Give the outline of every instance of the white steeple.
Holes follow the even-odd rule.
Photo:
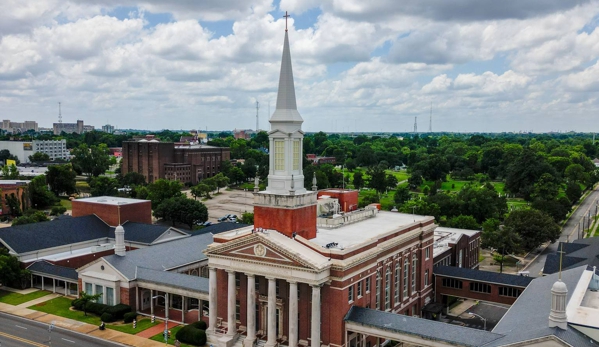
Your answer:
[[[271,125],[271,131],[269,132],[270,164],[267,193],[283,195],[290,195],[303,194],[308,191],[304,188],[303,164],[303,134],[301,127],[303,120],[297,109],[287,28],[285,34],[277,98],[276,109],[269,121]]]
[[[120,219],[120,206],[118,206],[118,214],[119,224],[115,229],[115,254],[119,256],[125,256],[126,250],[124,236],[125,232],[124,229],[121,224]]]
[[[566,311],[567,297],[568,290],[566,284],[560,280],[559,280],[554,283],[551,290],[552,296],[551,309],[549,317],[549,327],[557,327],[563,330],[567,330],[567,324],[568,324]]]

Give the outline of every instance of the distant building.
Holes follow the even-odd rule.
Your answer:
[[[73,133],[82,134],[84,131],[84,124],[83,120],[77,120],[77,122],[75,123],[53,123],[53,131],[54,135],[59,135],[63,132],[70,134]]]
[[[122,173],[124,175],[130,172],[136,172],[145,176],[147,182],[151,183],[158,179],[166,179],[177,180],[185,183],[196,184],[203,179],[211,177],[220,172],[221,162],[230,160],[230,149],[226,147],[216,147],[198,144],[184,143],[162,142],[149,135],[136,141],[123,141],[122,158],[123,156]]]
[[[478,269],[479,265],[479,252],[481,244],[481,232],[477,230],[470,230],[441,227],[437,227],[434,234],[433,257],[433,263],[435,267],[440,266],[450,266],[467,268],[472,269]]]
[[[594,165],[599,168],[599,158],[595,158],[593,161]]]
[[[35,131],[36,133],[38,130],[38,126],[37,122],[33,121],[17,122],[12,122],[9,120],[3,120],[2,122],[1,129],[7,132],[12,133],[18,133],[25,132],[31,130]]]
[[[25,142],[21,141],[0,141],[0,150],[5,149],[9,150],[10,153],[18,158],[21,163],[30,163],[29,156],[37,152],[46,153],[50,158],[50,160],[61,159],[68,159],[70,156],[69,152],[66,147],[66,140],[37,140]]]
[[[256,131],[249,129],[235,129],[234,132],[234,138],[237,139],[245,139],[247,140],[251,139],[251,135],[256,133],[254,132]]]
[[[336,158],[334,157],[321,157],[314,154],[306,154],[306,160],[311,161],[314,165],[327,164],[333,164],[333,166],[336,162]]]
[[[107,133],[112,134],[114,133],[115,127],[109,124],[105,124],[107,125],[103,125],[101,129],[102,129],[102,131]]]
[[[20,210],[23,211],[29,208],[29,201],[27,191],[29,181],[21,180],[2,180],[0,183],[0,189],[2,193],[0,196],[0,215],[10,215],[12,212],[9,207],[7,203],[7,197],[14,195],[19,203]]]

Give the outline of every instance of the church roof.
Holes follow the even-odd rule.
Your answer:
[[[562,242],[558,245],[558,249],[562,249],[565,253],[562,258],[562,268],[563,270],[577,267],[582,265],[597,266],[599,267],[599,238],[588,238],[573,241],[572,243]],[[552,274],[558,272],[559,268],[559,253],[555,252],[547,255],[543,271],[544,274]]]
[[[33,273],[45,274],[58,277],[75,280],[76,281],[78,277],[76,270],[72,268],[69,268],[53,264],[44,260],[33,263],[26,268]]]
[[[276,107],[275,111],[270,120],[270,122],[304,122],[297,109],[295,91],[291,59],[289,45],[288,33],[286,30],[285,34],[282,58]]]
[[[433,274],[443,276],[468,280],[480,281],[482,282],[521,287],[526,287],[532,282],[533,278],[531,277],[508,274],[502,274],[494,272],[484,271],[472,269],[455,267],[456,266],[438,266],[433,268]]]
[[[345,317],[345,322],[351,322],[384,330],[403,334],[412,335],[424,338],[428,340],[442,341],[461,346],[482,346],[501,338],[502,335],[490,332],[419,318],[355,306],[352,306]]]
[[[553,336],[560,339],[573,346],[596,346],[588,337],[570,327],[566,331],[558,328],[550,328],[548,324],[552,297],[551,288],[558,278],[558,273],[548,276],[536,278],[531,282],[514,303],[493,330],[494,333],[502,334],[506,336],[488,345],[489,346],[503,346],[534,339]],[[569,302],[582,274],[587,269],[586,265],[562,272],[562,280],[568,288],[567,300]]]

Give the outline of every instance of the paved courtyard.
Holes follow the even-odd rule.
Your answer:
[[[217,222],[218,219],[228,214],[234,214],[241,218],[241,215],[245,212],[249,212],[253,213],[253,192],[251,191],[221,189],[220,193],[217,195],[212,195],[212,199],[202,200],[208,209],[209,218],[208,221],[213,222]],[[184,192],[189,198],[193,198],[189,189],[182,192]]]

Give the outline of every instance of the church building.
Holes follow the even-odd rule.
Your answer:
[[[259,340],[269,347],[279,344],[295,347],[299,345],[317,347],[322,345],[341,346],[346,343],[344,318],[352,306],[362,307],[412,316],[420,316],[423,306],[432,300],[433,237],[436,225],[433,217],[382,211],[372,207],[350,210],[342,209],[336,198],[328,197],[324,203],[317,196],[317,183],[314,178],[312,190],[305,189],[302,169],[303,145],[302,117],[297,109],[288,36],[285,32],[276,109],[270,120],[270,167],[267,190],[254,193],[254,226],[218,234],[204,252],[208,259],[209,275],[209,338],[224,347],[242,343],[248,347]],[[364,342],[364,346],[377,344],[375,338]]]

